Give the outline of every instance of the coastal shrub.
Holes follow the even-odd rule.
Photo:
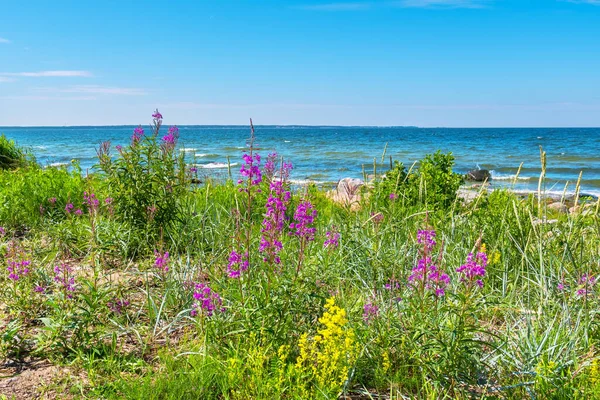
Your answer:
[[[88,185],[77,164],[73,164],[71,168],[43,168],[36,166],[15,171],[0,171],[0,220],[4,226],[22,229],[30,228],[39,224],[46,218],[55,221],[67,218],[65,211],[66,204],[81,204],[83,200],[83,193]],[[75,207],[72,211],[76,211]]]
[[[152,133],[147,136],[141,126],[134,129],[129,146],[116,146],[117,154],[115,158],[111,157],[110,142],[104,142],[98,150],[99,168],[103,172],[106,191],[112,200],[112,204],[116,218],[147,234],[147,243],[152,243],[172,228],[177,220],[184,218],[180,211],[180,201],[187,193],[191,175],[186,170],[183,153],[176,151],[176,146],[179,134],[176,126],[170,127],[166,135],[160,137],[160,131],[162,124],[162,116],[157,110],[153,115]]]
[[[9,140],[4,134],[0,134],[0,170],[14,169],[32,164],[35,164],[35,158],[30,152],[19,146],[13,140]]]
[[[396,162],[394,166],[376,186],[377,199],[381,202],[392,201],[400,201],[403,205],[413,206],[417,204],[423,204],[433,209],[446,209],[455,201],[459,187],[463,182],[462,175],[451,171],[454,164],[454,156],[450,153],[445,154],[438,151],[433,154],[428,154],[419,162],[418,166],[408,171],[402,163]]]

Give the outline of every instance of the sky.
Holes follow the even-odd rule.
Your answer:
[[[382,1],[251,0],[129,1],[4,0],[0,28],[0,126],[126,125],[150,123],[152,111],[158,107],[168,124],[247,124],[250,117],[259,125],[350,125],[447,127],[600,127],[600,0],[408,0]]]

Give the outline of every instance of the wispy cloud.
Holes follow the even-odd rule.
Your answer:
[[[146,90],[139,88],[134,88],[116,87],[96,85],[75,85],[64,88],[44,87],[34,89],[42,92],[86,94],[92,95],[96,94],[103,95],[115,95],[138,96],[142,96],[147,94]]]
[[[306,5],[298,6],[297,8],[305,10],[324,11],[350,11],[363,10],[372,8],[375,4],[371,2],[333,2],[335,3],[330,3],[310,5]]]
[[[57,70],[55,71],[49,71],[27,72],[0,72],[0,76],[19,77],[92,77],[93,75],[90,71],[72,70]]]
[[[572,3],[587,4],[595,5],[600,6],[600,0],[566,0],[567,1]]]
[[[61,100],[70,101],[89,101],[96,100],[96,97],[90,96],[54,96],[32,95],[18,95],[14,96],[0,96],[0,99],[13,100],[39,101],[57,101]]]
[[[11,41],[5,38],[1,37],[0,38],[0,43],[4,43],[6,44],[11,43]]]
[[[487,0],[405,0],[398,2],[402,7],[413,8],[483,8],[491,3]]]
[[[357,11],[374,9],[379,8],[483,8],[489,5],[494,0],[397,0],[393,1],[368,2],[366,1],[358,2],[332,2],[328,3],[304,5],[297,7],[298,9],[317,11]],[[589,2],[600,2],[600,0],[580,0]]]

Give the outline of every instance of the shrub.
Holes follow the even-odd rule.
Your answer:
[[[35,163],[35,159],[32,154],[16,144],[13,140],[9,140],[3,133],[0,137],[0,170],[13,169]]]

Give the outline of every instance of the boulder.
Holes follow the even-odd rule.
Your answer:
[[[548,205],[548,209],[555,210],[562,213],[567,213],[569,209],[568,208],[566,205],[560,202],[555,202]]]
[[[360,192],[360,188],[364,186],[364,182],[360,179],[354,178],[344,178],[339,181],[337,185],[336,189],[332,190],[327,193],[328,197],[334,201],[341,204],[348,205],[355,210],[357,208],[361,198]]]
[[[489,170],[483,169],[479,169],[477,170],[472,170],[468,172],[465,176],[466,180],[472,181],[481,182],[488,180],[488,182],[491,178],[491,175]]]

